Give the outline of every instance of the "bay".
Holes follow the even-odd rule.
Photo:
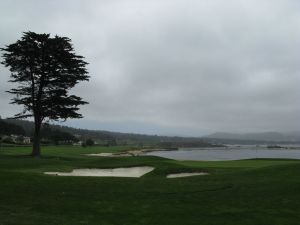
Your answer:
[[[177,150],[159,151],[161,150],[146,153],[145,155],[149,155],[162,157],[171,159],[182,160],[192,160],[215,161],[238,160],[244,159],[267,158],[272,158],[295,159],[300,159],[300,146],[285,146],[285,148],[278,148],[271,149],[264,146],[229,146],[224,148],[181,148]]]

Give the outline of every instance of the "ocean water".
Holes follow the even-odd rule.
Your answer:
[[[224,148],[180,148],[179,150],[165,151],[155,151],[146,153],[146,155],[158,156],[166,158],[174,159],[179,160],[196,160],[213,161],[236,160],[244,159],[267,158],[273,158],[296,159],[300,159],[300,146],[286,146],[287,148],[274,149],[270,149],[265,146],[252,146],[231,146]]]

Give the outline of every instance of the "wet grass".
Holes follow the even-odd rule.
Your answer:
[[[300,219],[300,160],[263,159],[216,162],[194,161],[178,161],[149,156],[141,157],[128,157],[112,158],[83,156],[87,153],[114,152],[125,151],[126,147],[103,148],[105,147],[84,148],[70,146],[58,147],[43,148],[43,157],[37,159],[26,156],[30,153],[30,148],[3,148],[0,152],[0,225],[94,225],[163,225],[168,224],[177,225],[230,225],[262,225],[290,225],[297,224]],[[129,167],[132,166],[152,166],[157,169],[140,178],[61,177],[43,175],[44,171],[70,171],[75,168],[100,168]],[[211,175],[172,179],[164,178],[168,173],[206,171]]]

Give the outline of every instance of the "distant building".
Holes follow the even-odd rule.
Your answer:
[[[24,136],[20,135],[11,135],[9,136],[4,136],[3,140],[8,139],[11,141],[9,142],[20,144],[30,144],[31,142],[31,138],[29,137]]]
[[[22,137],[24,138],[23,143],[26,144],[30,144],[31,142],[31,138],[29,137]]]
[[[74,142],[73,145],[76,146],[81,146],[83,142],[81,141],[77,142]]]

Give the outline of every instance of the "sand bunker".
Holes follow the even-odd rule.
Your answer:
[[[154,167],[149,167],[145,166],[143,167],[139,167],[123,168],[103,169],[75,169],[71,172],[68,173],[64,172],[46,172],[44,173],[48,175],[67,176],[80,176],[101,177],[140,177],[154,170]]]
[[[85,154],[88,156],[98,156],[107,157],[111,157],[114,155],[111,153],[94,153],[90,154]]]
[[[139,156],[143,155],[143,151],[141,150],[132,150],[124,152],[110,153],[98,153],[84,154],[88,156],[92,156],[109,157],[122,157],[135,156]]]
[[[123,157],[132,156],[131,154],[125,153],[118,154],[108,153],[93,153],[91,154],[85,154],[88,156],[93,156],[108,157]]]
[[[204,172],[193,172],[189,173],[181,173],[171,174],[167,175],[167,178],[176,178],[187,177],[194,176],[205,175],[209,175],[208,173]]]

